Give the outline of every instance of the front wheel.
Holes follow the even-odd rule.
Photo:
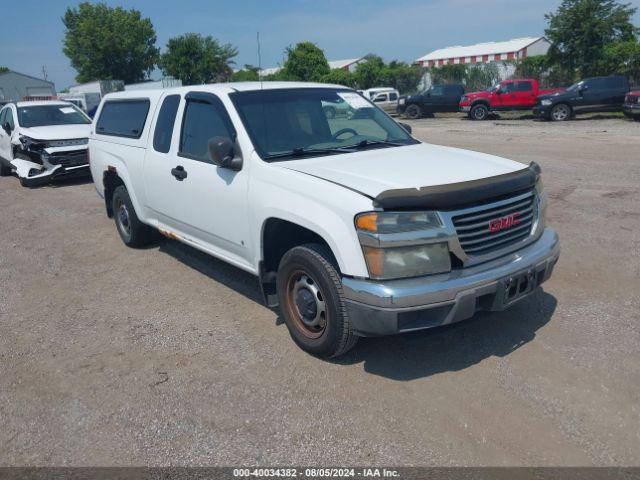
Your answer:
[[[123,242],[130,247],[142,247],[154,242],[156,235],[156,230],[140,221],[136,213],[127,190],[125,186],[121,185],[114,190],[112,201],[112,209],[114,218],[118,232]]]
[[[277,272],[277,289],[282,315],[292,338],[300,348],[314,355],[327,358],[342,355],[354,346],[358,338],[352,331],[344,300],[341,279],[331,253],[325,246],[318,244],[307,244],[290,249],[282,258]]]
[[[410,119],[417,119],[421,118],[423,114],[422,110],[418,105],[412,104],[407,107],[405,111],[405,116]]]
[[[554,121],[564,121],[568,120],[571,116],[571,109],[568,105],[560,103],[554,106],[551,110],[550,114],[550,118]]]
[[[489,115],[489,110],[487,106],[483,104],[479,104],[472,107],[469,113],[470,119],[480,121],[487,119]]]

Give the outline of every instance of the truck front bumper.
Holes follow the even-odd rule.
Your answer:
[[[624,114],[630,117],[640,117],[640,103],[628,104],[628,103],[623,105],[623,110]]]
[[[558,259],[560,250],[558,236],[552,229],[546,228],[538,240],[524,248],[500,258],[472,267],[452,271],[448,273],[423,277],[390,281],[376,281],[346,277],[342,278],[344,295],[350,321],[355,333],[361,336],[372,336],[387,335],[429,328],[453,323],[470,318],[478,311],[493,311],[502,310],[533,293],[539,285],[549,278]]]
[[[547,106],[539,105],[535,105],[532,110],[532,112],[535,117],[543,118],[547,118],[551,115],[550,114],[552,108],[552,105]]]

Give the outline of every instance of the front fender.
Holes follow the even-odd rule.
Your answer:
[[[259,246],[255,251],[255,265],[263,260],[262,242],[264,225],[269,218],[275,218],[291,222],[314,232],[326,241],[333,253],[343,274],[351,276],[367,277],[368,273],[361,247],[355,230],[354,221],[355,214],[373,209],[371,199],[337,185],[307,175],[277,167],[266,166],[260,169],[272,170],[270,178],[265,176],[265,181],[256,178],[250,193],[254,218],[253,225],[260,226],[253,231],[254,239],[253,245]]]

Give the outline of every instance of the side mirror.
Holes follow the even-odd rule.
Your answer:
[[[235,151],[234,144],[230,138],[217,136],[209,139],[208,146],[209,156],[212,162],[219,167],[226,168],[236,171],[242,170],[242,157],[235,157]]]
[[[12,131],[11,127],[9,123],[10,122],[5,122],[2,126],[3,130],[8,134],[6,135],[10,135]]]
[[[410,134],[412,133],[412,127],[406,123],[398,122],[399,125],[406,131]]]
[[[588,86],[587,85],[583,85],[579,88],[579,92],[582,93],[588,90]]]

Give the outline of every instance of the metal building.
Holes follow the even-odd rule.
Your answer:
[[[14,101],[31,100],[47,100],[56,98],[55,83],[10,70],[5,72],[0,73],[0,104],[3,104]]]

